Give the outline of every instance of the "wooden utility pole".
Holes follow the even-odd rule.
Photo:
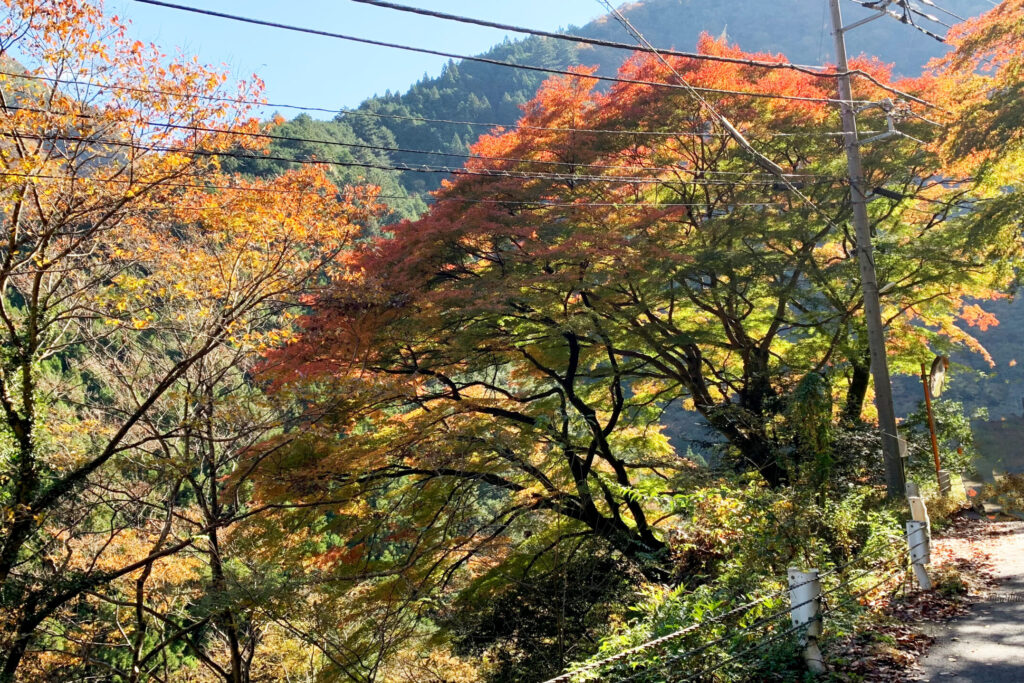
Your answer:
[[[925,363],[921,363],[921,374],[926,407],[927,416],[937,481],[941,489],[942,483],[940,457],[932,405],[932,398],[930,384],[930,374]]]
[[[891,500],[905,496],[905,473],[899,445],[888,365],[885,348],[885,332],[881,317],[879,293],[873,258],[873,250],[867,205],[867,199],[859,144],[846,49],[845,33],[850,27],[843,27],[840,0],[828,0],[830,4],[838,70],[843,75],[837,76],[844,139],[851,189],[851,201],[857,245],[857,255],[860,271],[875,397],[883,449],[887,494]]]

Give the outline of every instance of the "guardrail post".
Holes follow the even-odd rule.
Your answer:
[[[938,483],[940,494],[945,497],[951,493],[951,483],[950,472],[941,468],[938,472]]]
[[[928,539],[930,540],[931,536],[930,529],[930,520],[924,499],[917,496],[910,496],[908,500],[913,520],[924,523]]]
[[[930,563],[930,540],[928,536],[926,524],[922,521],[912,520],[906,523],[907,539],[913,571],[921,589],[929,590],[933,587],[924,565]]]
[[[804,572],[792,567],[788,571],[788,576],[791,610],[791,619],[794,627],[806,625],[800,637],[801,644],[804,648],[804,658],[808,668],[813,674],[821,674],[827,671],[817,640],[822,635],[821,588],[818,569],[814,569]]]

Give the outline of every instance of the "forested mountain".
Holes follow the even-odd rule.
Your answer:
[[[425,122],[414,117],[509,125],[519,117],[519,106],[530,99],[546,75],[476,62],[450,63],[438,78],[425,77],[403,94],[387,94],[366,100],[355,115],[340,115],[368,140],[382,135],[381,130],[391,132],[400,147],[461,153],[486,127]],[[795,63],[823,64],[832,60],[833,48],[823,4],[814,0],[789,0],[780,4],[758,0],[735,0],[714,3],[697,0],[649,0],[629,4],[626,14],[632,23],[657,47],[692,50],[702,32],[726,36],[746,50],[783,52]],[[490,59],[558,68],[579,64],[599,67],[599,73],[612,75],[629,53],[622,50],[584,46],[548,38],[530,37],[513,42],[506,41],[483,55]],[[915,76],[926,62],[944,51],[940,44],[920,34],[909,38],[900,23],[879,21],[851,34],[849,47],[852,53],[862,52],[896,64],[897,72]],[[633,40],[616,21],[605,16],[582,27],[568,27],[568,33],[633,44]],[[394,159],[410,164],[453,163],[443,157],[397,154]],[[406,173],[402,184],[413,193],[432,187],[427,179]],[[958,0],[949,6],[973,15],[985,7],[982,0]],[[865,16],[854,7],[850,18]]]
[[[359,142],[376,146],[426,151],[439,154],[390,153],[387,158],[401,165],[460,166],[469,145],[493,123],[508,125],[519,119],[521,105],[531,99],[547,74],[473,62],[450,62],[438,77],[425,76],[402,94],[388,92],[368,99],[354,112],[340,114],[332,121],[313,121],[300,117],[302,130],[331,139],[350,139],[354,133]],[[787,0],[781,3],[747,0],[709,2],[698,0],[646,0],[629,4],[624,12],[655,46],[685,50],[693,49],[702,32],[726,36],[745,50],[781,52],[798,63],[821,64],[832,61],[833,47],[823,3],[816,0]],[[630,52],[609,48],[597,48],[549,38],[527,37],[513,41],[507,39],[482,55],[488,59],[560,69],[579,64],[599,67],[599,73],[612,75]],[[848,41],[851,54],[866,53],[895,64],[897,74],[916,75],[930,59],[943,53],[943,46],[923,35],[906,33],[905,27],[894,21],[877,21],[851,33]],[[615,20],[603,17],[582,27],[567,27],[567,33],[633,44],[633,40]],[[394,174],[409,193],[419,193],[437,188],[440,176],[406,171]],[[984,0],[951,0],[944,5],[963,16],[975,15],[987,6]],[[867,15],[853,6],[843,7],[849,21]],[[407,215],[417,204],[399,201],[397,215]],[[348,155],[339,151],[337,157],[322,149],[318,157],[347,160]],[[356,169],[355,177],[365,174]]]
[[[1011,301],[987,302],[984,306],[1000,323],[976,334],[992,357],[994,365],[990,365],[975,353],[964,351],[953,353],[949,389],[944,398],[963,404],[968,414],[972,415],[983,409],[993,419],[1021,415],[1024,396],[1024,357],[1020,341],[1024,335],[1024,301],[1019,297]],[[916,377],[897,377],[894,386],[894,396],[900,414],[910,413],[923,398],[921,381]]]
[[[427,207],[422,198],[407,193],[403,187],[399,175],[381,168],[391,164],[388,154],[372,148],[383,146],[394,146],[394,138],[386,129],[376,133],[375,144],[367,144],[345,121],[319,121],[303,114],[278,126],[273,133],[276,138],[265,156],[257,155],[250,159],[229,158],[224,160],[224,168],[229,171],[242,171],[261,178],[271,178],[290,168],[297,168],[302,164],[284,162],[279,159],[313,160],[326,160],[339,163],[331,166],[328,175],[340,187],[366,182],[380,186],[382,199],[391,210],[380,219],[385,223],[415,216]]]

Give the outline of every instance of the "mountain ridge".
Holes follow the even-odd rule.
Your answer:
[[[417,150],[428,154],[336,148],[302,143],[277,142],[274,146],[279,155],[335,161],[385,162],[415,166],[459,166],[473,141],[492,124],[507,126],[518,120],[521,105],[530,100],[546,74],[481,63],[452,60],[434,78],[426,75],[402,93],[387,92],[369,98],[353,111],[341,112],[333,120],[319,120],[303,115],[284,125],[280,134],[297,136],[294,127],[309,135],[378,147]],[[829,62],[832,54],[825,0],[786,0],[780,4],[761,0],[733,0],[729,2],[708,2],[704,0],[643,0],[623,5],[623,12],[652,44],[668,49],[693,50],[701,33],[724,36],[747,51],[781,53],[797,63]],[[631,52],[612,48],[587,46],[553,38],[531,36],[515,40],[506,39],[480,55],[488,59],[560,69],[578,65],[596,66],[600,74],[612,76]],[[896,65],[897,73],[915,75],[928,60],[944,52],[941,45],[895,20],[883,18],[855,31],[850,41],[851,54],[871,54]],[[439,186],[440,178],[399,172],[368,174],[361,170],[335,169],[335,180],[341,183],[368,181],[383,185],[393,210],[388,220],[413,217],[424,209],[423,199],[404,195],[422,195]],[[629,43],[633,40],[613,18],[604,15],[580,27],[568,26],[565,33]],[[984,0],[945,0],[948,7],[966,16],[986,8]],[[237,168],[260,175],[271,174],[282,165],[245,162]],[[850,22],[871,14],[851,4],[844,7]]]

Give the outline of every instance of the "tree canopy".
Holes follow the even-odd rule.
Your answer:
[[[337,190],[321,168],[309,166],[266,181],[244,180],[219,170],[221,153],[265,148],[261,125],[238,101],[260,98],[259,84],[228,85],[226,77],[189,59],[168,59],[154,48],[126,38],[125,26],[91,3],[72,0],[7,1],[0,29],[0,127],[0,207],[4,234],[0,258],[0,681],[14,680],[16,672],[43,671],[46,679],[70,677],[82,661],[99,660],[122,680],[141,680],[184,651],[239,681],[256,644],[252,626],[229,605],[224,531],[253,510],[222,498],[222,481],[247,450],[282,427],[288,410],[260,397],[249,376],[262,350],[287,339],[296,307],[346,270],[342,252],[376,213],[374,189]],[[133,623],[121,629],[99,616],[134,609]],[[212,627],[219,633],[211,640],[195,639]],[[105,642],[111,649],[91,656]]]
[[[424,218],[395,226],[394,236],[362,247],[355,287],[319,301],[297,342],[272,357],[282,384],[344,399],[315,414],[303,447],[263,461],[263,495],[284,495],[301,485],[313,499],[371,500],[393,511],[378,525],[352,514],[349,546],[363,557],[361,568],[427,566],[446,584],[456,572],[539,552],[532,536],[521,542],[523,530],[543,525],[558,537],[595,536],[631,559],[653,580],[667,572],[667,539],[657,521],[671,514],[661,494],[678,489],[694,466],[684,445],[664,437],[664,413],[673,402],[694,408],[728,444],[723,460],[776,486],[820,470],[829,449],[819,425],[833,423],[833,402],[846,422],[860,421],[869,387],[846,181],[829,79],[789,70],[679,58],[671,65],[691,86],[712,90],[703,104],[687,89],[623,83],[601,93],[589,73],[547,81],[515,127],[480,138],[463,173],[444,185]],[[1012,223],[976,220],[963,207],[976,196],[973,186],[949,185],[940,155],[906,136],[864,149],[869,183],[882,190],[871,206],[894,365],[914,368],[936,348],[961,345],[985,352],[957,323],[984,327],[987,316],[976,300],[995,297],[1012,279],[1018,248]],[[786,173],[792,187],[765,173],[714,119],[713,106]],[[631,81],[672,83],[674,76],[657,58],[638,54],[619,73]],[[780,55],[748,53],[706,37],[699,48],[707,54],[783,62]],[[378,542],[399,533],[416,535],[400,554],[385,554]],[[892,84],[887,67],[868,59],[855,64],[883,86]],[[891,93],[861,78],[855,98],[875,102]],[[930,127],[905,110],[899,129],[924,138]],[[865,128],[886,129],[885,113],[876,107],[861,118]],[[767,86],[790,99],[751,97],[742,93]]]
[[[802,662],[783,644],[760,662],[733,661],[727,648],[760,642],[753,623],[773,631],[772,611],[785,621],[785,570],[797,564],[841,572],[868,558],[861,577],[834,585],[859,619],[859,589],[902,567],[902,511],[882,501],[867,348],[834,75],[780,66],[789,59],[704,35],[694,59],[633,54],[613,87],[601,87],[595,67],[510,90],[471,65],[451,64],[440,79],[416,86],[424,100],[473,121],[500,106],[510,124],[477,138],[474,127],[424,131],[432,151],[460,148],[467,159],[423,209],[390,175],[343,164],[383,165],[400,136],[373,117],[259,122],[247,103],[261,100],[260,82],[234,84],[220,71],[128,39],[125,25],[88,0],[5,0],[0,41],[0,680],[220,681],[297,680],[500,682],[555,676],[576,661],[630,650],[586,675],[663,681],[692,661],[713,666],[728,681],[802,674]],[[955,50],[917,79],[901,79],[877,59],[855,59],[855,89],[891,367],[913,373],[937,352],[990,357],[979,337],[1018,285],[1021,254],[1020,103],[1024,0],[1007,0],[949,35]],[[966,467],[971,430],[956,404],[940,403],[940,444],[956,467]],[[366,105],[398,128],[422,125],[392,96]],[[673,427],[682,409],[697,414],[713,445],[690,443]],[[528,45],[553,65],[574,53],[544,41]],[[493,89],[469,98],[459,88],[467,79]],[[505,43],[494,54],[523,58],[523,43]],[[656,650],[629,648],[673,632]]]

